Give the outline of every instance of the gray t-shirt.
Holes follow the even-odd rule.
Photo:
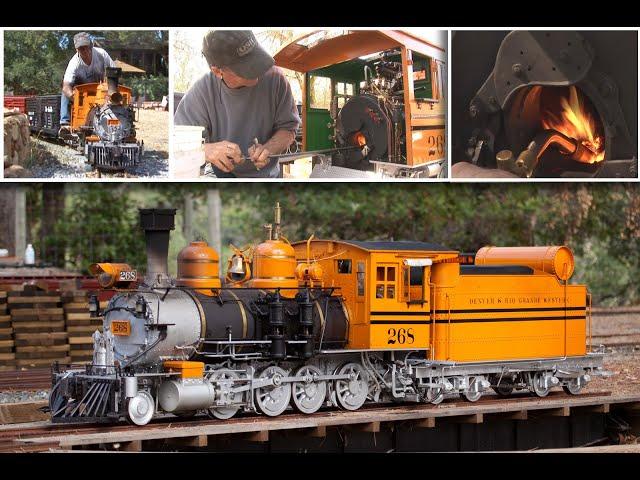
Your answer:
[[[192,86],[180,102],[174,117],[175,125],[203,126],[206,130],[205,136],[207,144],[226,140],[237,144],[244,156],[248,156],[248,149],[255,137],[261,145],[265,143],[280,129],[295,131],[301,123],[289,83],[278,67],[274,66],[261,77],[255,86],[231,89],[211,72],[207,73]],[[278,162],[274,159],[266,166],[258,171],[252,162],[248,160],[236,166],[232,173],[239,177],[266,177],[277,178],[279,174]]]
[[[92,58],[90,66],[85,63],[77,52],[71,59],[66,69],[63,81],[68,83],[73,86],[90,83],[98,83],[102,81],[105,74],[105,67],[116,67],[115,63],[104,49],[97,47],[92,47]]]

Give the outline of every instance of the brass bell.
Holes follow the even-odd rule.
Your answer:
[[[232,258],[231,262],[232,262],[230,270],[229,268],[229,273],[234,274],[243,275],[246,273],[244,265],[244,258],[238,255],[234,255]]]

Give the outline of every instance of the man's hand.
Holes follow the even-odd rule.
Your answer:
[[[269,157],[272,153],[267,145],[256,144],[249,147],[248,152],[251,160],[259,171],[267,165],[269,161]]]
[[[70,83],[66,82],[63,82],[63,85],[62,92],[66,97],[71,99],[73,96],[73,87]]]
[[[256,144],[249,146],[248,151],[251,160],[258,170],[266,167],[269,162],[269,155],[277,155],[286,151],[289,146],[293,141],[295,137],[295,132],[281,129],[276,132],[264,145],[258,144],[256,139]]]
[[[220,142],[204,144],[205,160],[224,172],[228,173],[233,171],[236,165],[242,162],[242,156],[240,148],[237,144],[227,141],[222,141]]]

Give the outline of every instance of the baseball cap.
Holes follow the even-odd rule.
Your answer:
[[[246,79],[254,79],[260,77],[276,63],[268,52],[262,48],[251,31],[242,31],[216,30],[207,32],[203,40],[203,48],[202,52],[210,65],[229,68],[236,74]]]
[[[74,36],[74,46],[76,49],[85,46],[92,46],[92,42],[90,37],[88,33],[86,32],[80,32]]]

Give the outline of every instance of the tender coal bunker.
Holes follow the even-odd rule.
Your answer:
[[[606,158],[604,127],[600,116],[592,101],[578,86],[536,86],[522,88],[515,93],[504,115],[505,134],[509,145],[504,147],[516,152],[523,152],[537,135],[545,131],[553,131],[561,134],[576,143],[577,148],[574,153],[556,142],[552,142],[542,153],[533,174],[538,177],[557,177],[566,171],[595,173]]]

